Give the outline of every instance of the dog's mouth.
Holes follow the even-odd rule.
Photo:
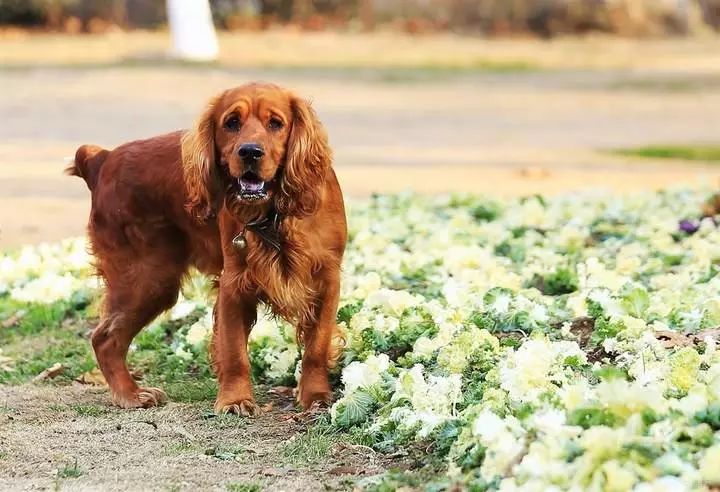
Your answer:
[[[268,197],[268,188],[269,182],[266,182],[255,173],[251,171],[247,171],[237,179],[238,189],[238,198],[242,201],[254,201],[263,200]]]

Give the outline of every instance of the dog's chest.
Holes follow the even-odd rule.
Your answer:
[[[313,260],[311,256],[298,238],[284,236],[280,236],[279,249],[255,232],[249,230],[244,238],[246,243],[244,248],[236,248],[238,275],[237,280],[239,290],[246,294],[255,296],[267,303],[275,313],[292,322],[304,319],[309,315],[314,298],[313,279]]]

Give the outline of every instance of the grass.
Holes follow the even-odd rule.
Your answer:
[[[164,390],[171,401],[186,403],[205,402],[214,400],[217,393],[218,388],[216,380],[210,377],[210,375],[206,375],[206,377],[198,380],[184,379],[176,379],[162,383],[158,383]],[[148,380],[148,384],[154,385],[153,380]]]
[[[720,145],[657,145],[626,149],[621,149],[613,151],[614,153],[625,156],[656,159],[671,159],[706,162],[713,163],[720,163]]]
[[[262,486],[255,482],[248,483],[242,482],[233,482],[226,485],[226,490],[229,492],[262,492]]]
[[[95,405],[90,404],[86,405],[74,405],[72,408],[76,413],[79,416],[98,417],[109,413],[109,409],[105,406]]]
[[[198,442],[178,441],[167,445],[164,450],[165,455],[169,456],[190,455],[203,455],[215,458],[221,461],[236,461],[242,456],[246,455],[248,449],[242,444],[219,444],[209,447]]]
[[[240,456],[246,454],[246,449],[241,445],[228,446],[226,445],[219,445],[205,450],[204,453],[206,456],[210,456],[222,461],[234,461]]]
[[[288,463],[297,466],[309,466],[318,463],[326,458],[330,453],[334,445],[341,440],[340,436],[337,431],[327,422],[320,422],[309,427],[304,433],[293,436],[281,450],[281,454]]]
[[[177,456],[187,454],[202,454],[204,450],[201,444],[193,442],[189,442],[184,440],[170,443],[165,447],[164,452],[166,456]]]
[[[57,478],[77,478],[83,475],[85,473],[79,468],[77,460],[71,465],[65,465],[57,470]]]
[[[209,411],[203,414],[205,426],[215,429],[235,429],[248,427],[248,418],[238,416],[231,414],[221,414],[219,415]],[[255,388],[259,394],[263,390]]]
[[[0,330],[0,344],[2,355],[11,359],[9,371],[0,370],[0,384],[22,384],[28,382],[44,370],[56,363],[61,363],[66,369],[46,384],[66,384],[96,367],[89,338],[90,331],[96,321],[87,319],[95,313],[86,300],[79,299],[68,302],[59,302],[48,305],[22,305],[6,297],[0,299],[0,322],[10,318],[20,311],[25,312],[14,325]],[[163,387],[172,401],[189,403],[213,401],[217,391],[217,384],[212,375],[206,351],[189,358],[179,356],[171,345],[172,335],[179,327],[177,323],[165,322],[155,329],[143,331],[135,340],[129,358],[130,366],[141,373],[146,384]],[[91,405],[71,407],[74,412],[82,416],[102,416],[102,410]]]
[[[94,368],[95,364],[87,337],[86,312],[87,305],[84,300],[75,302],[60,302],[47,305],[32,305],[21,308],[24,313],[16,325],[0,330],[0,347],[3,347],[3,356],[10,357],[13,361],[11,371],[0,371],[0,384],[20,384],[28,381],[52,365],[59,362],[65,366],[65,370],[52,381],[69,383],[82,373]],[[7,299],[0,299],[0,319],[8,319],[21,310],[19,304]]]

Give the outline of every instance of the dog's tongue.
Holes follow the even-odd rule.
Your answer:
[[[243,178],[241,178],[240,183],[242,191],[253,192],[259,192],[263,190],[264,186],[264,182],[260,181],[251,180]]]

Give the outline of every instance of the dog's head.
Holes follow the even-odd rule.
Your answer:
[[[213,216],[225,198],[247,207],[274,200],[278,212],[290,216],[304,216],[313,214],[319,206],[324,179],[332,160],[326,134],[314,111],[308,102],[277,86],[268,84],[249,84],[225,91],[211,100],[194,129],[184,135],[182,141],[183,170],[188,194],[187,209],[200,220]]]

